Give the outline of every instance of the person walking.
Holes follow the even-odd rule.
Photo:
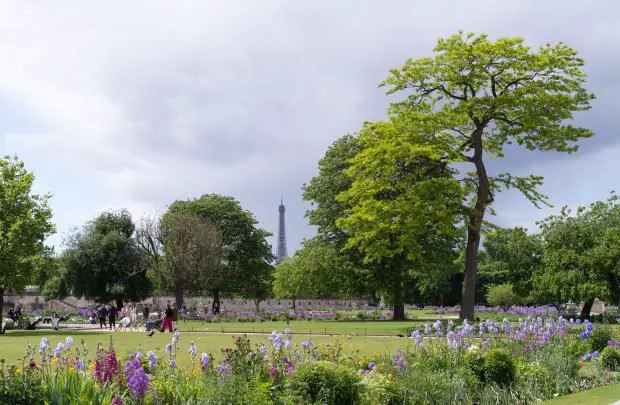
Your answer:
[[[167,304],[167,309],[166,307],[164,319],[161,329],[161,333],[165,331],[166,327],[168,327],[169,332],[173,332],[172,324],[173,318],[173,311],[170,305],[171,304]]]
[[[187,323],[187,321],[188,311],[185,305],[184,304],[181,310],[181,317],[185,326]]]
[[[173,330],[175,331],[177,330],[178,316],[178,314],[179,312],[175,302],[172,305],[172,311],[173,315],[172,316],[172,320]]]
[[[102,329],[105,327],[107,328],[106,322],[107,312],[106,307],[102,305],[99,310],[98,312],[98,316],[100,325],[100,329]]]
[[[118,314],[118,312],[117,308],[113,305],[109,308],[108,317],[110,330],[116,329],[116,325],[115,321]]]

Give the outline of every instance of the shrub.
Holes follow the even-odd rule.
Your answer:
[[[484,368],[484,360],[479,351],[477,352],[470,351],[465,354],[463,360],[465,369],[470,371],[479,381],[484,381],[485,377]]]
[[[514,381],[516,370],[516,368],[510,351],[503,349],[490,349],[484,357],[484,376],[486,382],[495,383],[501,385],[509,385]]]
[[[620,352],[619,352],[611,347],[605,347],[602,351],[600,356],[600,360],[603,366],[607,370],[614,371],[618,371],[620,368]]]
[[[291,385],[300,395],[311,403],[342,404],[342,405],[358,403],[360,396],[360,386],[361,378],[353,369],[330,362],[322,361],[320,362],[303,364],[297,370],[291,381]]]
[[[506,284],[494,285],[490,286],[487,293],[486,298],[488,303],[493,306],[497,306],[501,307],[506,311],[512,306],[518,303],[518,296],[514,293],[512,284],[507,283]]]
[[[598,327],[592,331],[590,337],[587,341],[589,342],[589,352],[600,351],[607,347],[608,341],[612,339],[612,335],[609,329]]]

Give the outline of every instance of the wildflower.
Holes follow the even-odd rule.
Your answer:
[[[132,396],[140,398],[144,397],[148,389],[149,382],[149,378],[146,374],[139,361],[134,356],[134,360],[131,362],[127,362],[126,366],[125,373],[127,377],[127,387],[131,389]]]
[[[118,394],[115,394],[112,403],[112,405],[123,405],[123,402],[121,398]]]
[[[154,369],[156,366],[157,360],[157,356],[151,351],[150,350],[147,354],[147,356],[149,359],[149,367],[150,369]]]
[[[37,366],[35,361],[34,360],[30,360],[29,365],[31,368],[35,368]]]
[[[207,353],[202,352],[201,359],[200,361],[203,368],[204,371],[208,366],[209,364],[209,359]]]
[[[17,374],[21,374],[21,370],[19,367],[15,369],[15,373]]]
[[[70,336],[68,336],[65,341],[65,344],[67,348],[70,348],[73,344],[73,338]]]
[[[165,347],[165,352],[167,353],[171,353],[172,349],[172,348],[171,344],[167,344]]]
[[[41,339],[39,353],[42,354],[44,353],[46,349],[50,346],[49,342],[47,338],[44,337]]]
[[[373,363],[372,361],[368,363],[368,369],[371,370],[372,370],[376,367],[374,361]]]
[[[584,361],[580,360],[579,359],[578,364],[581,368],[582,367],[585,365]]]
[[[289,339],[288,338],[285,342],[285,347],[287,350],[292,348],[292,341]]]
[[[59,360],[58,358],[53,358],[51,362],[53,365],[54,365],[58,364]]]
[[[69,367],[68,371],[69,373],[70,374],[71,374],[75,373],[76,369],[73,367]]]
[[[173,369],[176,368],[176,361],[175,363],[174,359],[170,359],[169,366],[169,367]]]
[[[196,358],[197,352],[196,346],[194,342],[191,342],[190,349],[188,351],[191,355],[192,359]]]
[[[85,369],[84,365],[84,361],[81,359],[77,359],[77,361],[76,365],[78,370],[83,371]]]
[[[394,357],[394,360],[396,364],[396,369],[400,371],[406,370],[407,364],[403,356],[402,351],[399,347],[396,354]]]

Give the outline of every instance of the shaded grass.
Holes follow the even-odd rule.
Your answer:
[[[144,352],[151,350],[159,357],[166,357],[165,345],[170,343],[172,334],[158,332],[153,336],[148,338],[144,332],[120,332],[116,333],[96,332],[60,331],[11,331],[0,337],[0,357],[8,363],[21,364],[29,342],[37,351],[41,337],[47,337],[50,342],[52,349],[68,336],[72,336],[75,344],[79,344],[83,338],[89,351],[89,358],[93,357],[99,341],[107,347],[111,335],[118,354],[121,358],[130,353],[140,350]],[[178,346],[177,363],[186,364],[190,362],[188,351],[191,341],[195,342],[199,353],[203,352],[212,353],[216,358],[220,357],[221,349],[234,346],[234,335],[195,333],[185,333],[181,332]],[[357,351],[366,355],[371,355],[376,352],[383,354],[394,354],[399,347],[404,348],[409,344],[411,340],[392,337],[338,337],[345,352],[350,354]],[[337,337],[323,336],[312,336],[294,335],[293,344],[299,346],[301,342],[310,338],[317,344],[326,344],[333,343]],[[262,343],[269,346],[268,335],[249,335],[252,346]],[[37,352],[34,360],[39,361],[40,357]]]

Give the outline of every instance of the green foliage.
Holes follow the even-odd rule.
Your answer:
[[[552,215],[539,223],[543,240],[543,267],[534,276],[533,285],[537,296],[549,302],[585,301],[595,298],[610,301],[617,301],[620,296],[620,285],[616,275],[620,269],[620,206],[617,195],[612,194],[609,199],[580,207],[574,212],[564,207],[559,215]]]
[[[218,267],[218,277],[212,279],[207,288],[214,292],[224,292],[230,294],[239,294],[245,296],[256,295],[255,287],[257,279],[268,278],[272,270],[271,263],[274,258],[270,246],[265,239],[272,235],[264,230],[256,227],[258,222],[249,211],[243,209],[238,201],[232,197],[215,194],[205,194],[199,198],[185,201],[176,201],[170,205],[167,215],[174,213],[191,213],[214,225],[220,233],[223,255],[223,259]]]
[[[304,279],[304,276],[296,265],[294,258],[288,258],[275,266],[273,288],[274,294],[276,298],[292,298],[294,299],[308,294],[307,284]]]
[[[497,306],[501,307],[506,310],[512,306],[518,304],[519,298],[513,290],[513,285],[508,283],[506,284],[494,285],[489,287],[486,298],[489,305],[493,306]]]
[[[597,326],[591,333],[590,337],[586,340],[589,345],[589,352],[602,351],[606,347],[613,336],[610,329],[605,327]]]
[[[480,381],[484,381],[485,379],[484,359],[482,355],[479,351],[474,352],[469,350],[463,357],[463,364],[464,368],[468,370]]]
[[[403,304],[402,292],[405,283],[415,277],[446,280],[455,270],[452,264],[456,258],[455,249],[460,232],[454,225],[459,219],[462,212],[461,202],[464,196],[461,187],[452,176],[452,172],[446,164],[439,161],[440,155],[431,147],[401,131],[399,127],[390,122],[367,124],[360,133],[360,142],[362,149],[351,161],[351,167],[346,171],[353,179],[351,186],[336,198],[348,208],[336,224],[349,235],[345,247],[363,252],[365,263],[372,263],[377,282],[388,294],[394,303],[395,318],[400,319],[398,309]]]
[[[554,45],[548,44],[535,51],[525,45],[523,38],[501,38],[493,42],[485,35],[465,34],[461,32],[448,38],[439,39],[431,57],[407,60],[401,68],[391,70],[391,74],[381,85],[389,88],[388,94],[406,91],[406,99],[392,103],[390,110],[390,121],[400,128],[399,132],[409,135],[413,144],[420,144],[420,138],[446,162],[467,164],[473,171],[465,172],[461,179],[468,190],[469,214],[467,219],[469,248],[466,252],[466,262],[462,316],[473,319],[478,247],[485,213],[497,193],[507,188],[516,188],[537,206],[546,202],[546,197],[537,190],[544,179],[534,175],[518,177],[508,173],[500,173],[494,176],[487,172],[484,157],[499,158],[504,156],[506,146],[514,142],[530,150],[569,152],[577,150],[577,140],[593,136],[589,129],[575,127],[567,123],[575,112],[588,110],[594,96],[585,90],[585,75],[582,69],[584,62],[574,50],[562,43]]]
[[[56,230],[51,222],[52,212],[48,204],[49,195],[40,195],[31,193],[35,178],[34,174],[27,171],[23,162],[14,157],[6,156],[0,160],[0,311],[2,306],[3,293],[7,290],[14,292],[23,292],[26,285],[32,281],[38,267],[42,266],[42,256],[46,251],[44,240]]]
[[[338,404],[346,405],[358,403],[360,397],[361,389],[360,384],[361,378],[355,371],[348,367],[330,362],[322,361],[323,362],[308,363],[301,365],[296,371],[291,381],[291,385],[300,395],[311,403]]]
[[[542,241],[536,234],[527,234],[527,229],[517,227],[507,229],[497,228],[487,234],[483,243],[484,249],[484,255],[480,255],[479,278],[491,284],[500,284],[509,283],[513,285],[515,293],[522,297],[526,297],[532,293],[532,274],[540,268],[542,260],[542,252],[543,248]]]
[[[601,363],[606,370],[615,371],[620,370],[620,352],[609,346],[603,349],[600,355],[600,359]]]
[[[67,248],[63,253],[62,262],[66,267],[65,280],[72,294],[77,297],[83,297],[97,302],[122,301],[139,301],[149,296],[152,291],[152,285],[146,276],[146,268],[144,264],[144,257],[132,236],[135,228],[129,212],[123,210],[116,212],[106,212],[84,226],[83,230],[74,234],[67,244]],[[52,283],[58,282],[52,279]]]
[[[513,357],[510,351],[503,349],[491,349],[484,355],[484,371],[485,381],[489,383],[495,383],[501,385],[509,385],[514,381],[516,372],[516,367],[514,363]]]
[[[44,385],[42,383],[40,370],[32,369],[20,370],[15,366],[6,366],[3,359],[0,368],[0,403],[9,405],[20,405],[43,404]]]

